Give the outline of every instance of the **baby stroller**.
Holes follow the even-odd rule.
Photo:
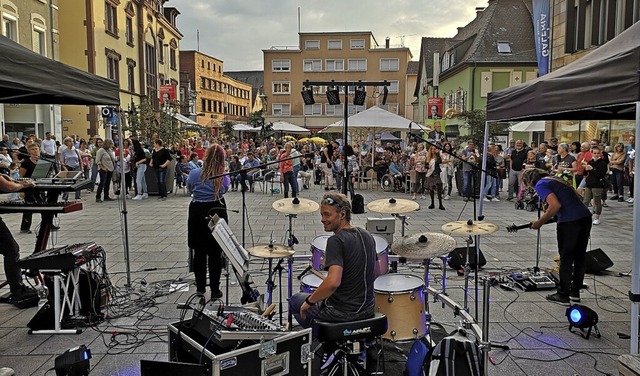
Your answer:
[[[527,187],[523,184],[521,184],[519,193],[518,194],[518,199],[515,203],[515,209],[520,210],[526,210],[532,212],[536,210],[538,206],[539,199],[536,192],[534,188],[530,187]]]

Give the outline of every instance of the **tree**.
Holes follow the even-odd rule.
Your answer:
[[[462,144],[469,140],[474,140],[480,150],[482,149],[485,136],[484,131],[485,131],[486,111],[478,109],[474,110],[464,111],[454,116],[461,119],[465,122],[459,127],[466,130],[465,134],[461,134],[458,138]],[[496,135],[505,131],[508,125],[503,123],[489,123],[489,141],[497,142]]]
[[[135,113],[131,114],[128,119],[128,125],[123,130],[136,134],[141,141],[149,141],[155,133],[159,139],[163,140],[164,144],[168,146],[178,142],[180,140],[182,132],[180,123],[173,117],[180,107],[178,102],[162,110],[154,109],[149,100],[145,98],[135,110]]]

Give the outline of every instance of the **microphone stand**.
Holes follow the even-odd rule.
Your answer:
[[[246,183],[249,170],[262,170],[273,164],[277,164],[284,161],[292,160],[296,158],[309,157],[313,155],[312,153],[308,153],[297,156],[280,159],[273,161],[260,164],[254,167],[248,168],[243,168],[238,170],[232,171],[227,172],[222,174],[216,175],[210,178],[211,180],[222,177],[227,176],[233,176],[239,174],[241,175],[242,212],[242,246],[245,247],[245,215],[249,216],[246,206],[246,192],[249,188]]]
[[[487,175],[498,179],[498,176],[489,173],[476,163],[472,163],[456,154],[453,150],[448,151],[436,144],[420,136],[414,135],[409,135],[420,142],[424,142],[433,147],[452,156],[456,159],[469,166],[472,168],[471,173],[472,192],[471,194],[473,202],[473,220],[483,221],[485,217],[484,215],[479,217],[477,215],[477,203],[475,194],[476,186],[476,181],[475,176],[478,171],[483,172]],[[475,250],[475,266],[474,270],[475,274],[475,319],[478,320],[478,306],[479,294],[478,290],[479,256],[480,250],[478,244],[478,235],[476,235]],[[468,263],[469,256],[468,251],[466,257]],[[486,149],[484,152],[484,158],[486,158]]]

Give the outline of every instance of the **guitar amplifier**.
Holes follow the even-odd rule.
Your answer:
[[[250,375],[274,376],[287,375],[304,375],[311,376],[311,362],[312,358],[311,341],[311,328],[293,332],[287,332],[270,340],[265,340],[243,347],[243,340],[238,340],[236,345],[230,351],[217,347],[211,339],[203,336],[191,327],[191,320],[168,324],[169,338],[169,350],[168,359],[179,362],[199,364],[203,364],[206,369],[205,375],[215,376]]]

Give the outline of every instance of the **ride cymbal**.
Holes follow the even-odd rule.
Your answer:
[[[392,247],[392,251],[400,256],[409,259],[427,259],[441,256],[451,251],[456,248],[456,240],[452,237],[448,235],[439,233],[423,233],[421,234],[411,235],[403,237],[398,241],[394,241]]]
[[[486,222],[474,222],[471,220],[466,221],[461,221],[449,222],[442,226],[442,231],[447,233],[461,235],[484,235],[493,233],[498,230],[498,226],[494,224]]]
[[[391,214],[396,214],[410,212],[414,211],[419,209],[420,205],[416,202],[411,200],[390,198],[391,199],[381,199],[373,201],[367,204],[367,208],[371,211],[380,213]]]
[[[270,245],[257,245],[253,247],[248,248],[247,251],[253,256],[263,258],[281,258],[288,257],[294,254],[296,252],[293,248],[282,245]]]
[[[287,214],[306,214],[316,212],[319,208],[319,204],[316,202],[308,199],[300,198],[286,198],[275,201],[272,206],[276,211]]]

